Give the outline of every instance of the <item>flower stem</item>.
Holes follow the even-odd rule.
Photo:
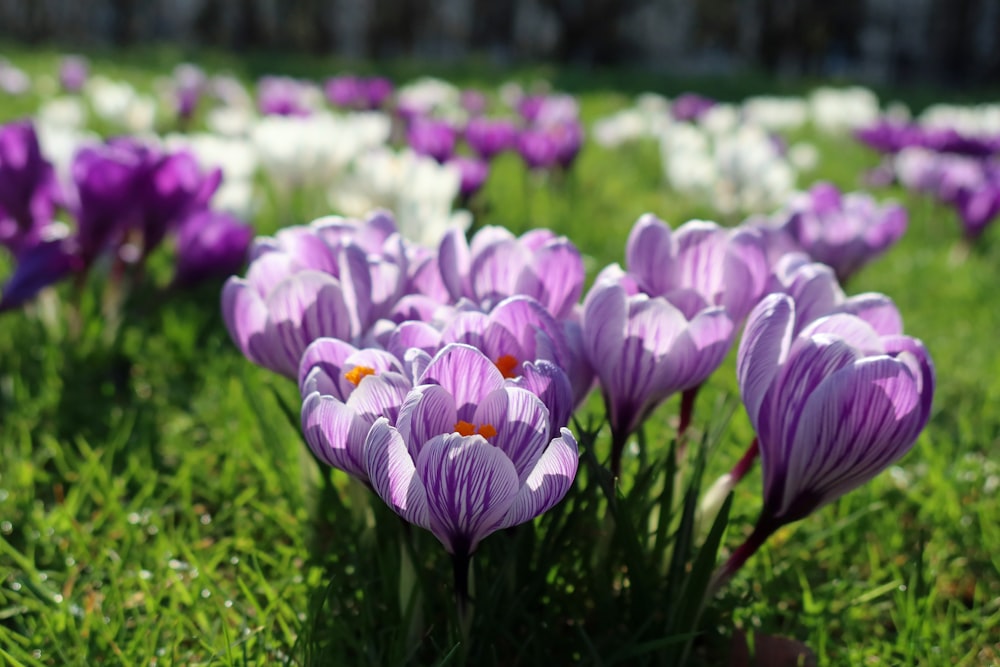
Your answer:
[[[758,439],[754,438],[751,444],[741,458],[729,473],[732,478],[732,484],[734,485],[740,481],[750,469],[759,454],[759,446]]]
[[[617,480],[620,476],[621,468],[621,460],[628,437],[628,433],[612,430],[612,445],[610,463],[610,469],[612,474],[613,480]]]
[[[766,518],[762,515],[749,537],[730,555],[729,559],[714,572],[707,588],[705,599],[710,599],[715,596],[736,572],[745,564],[747,560],[755,554],[771,535],[782,525],[770,517]]]
[[[452,555],[453,572],[457,612],[462,644],[461,655],[468,656],[472,617],[474,609],[471,603],[469,580],[471,556],[466,549],[456,549],[456,553]]]
[[[681,395],[681,401],[679,415],[679,422],[677,430],[677,443],[676,456],[678,461],[682,460],[686,454],[687,442],[685,435],[692,422],[693,411],[697,396],[701,386],[699,385],[683,391]]]

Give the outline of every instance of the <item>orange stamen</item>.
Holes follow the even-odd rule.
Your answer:
[[[519,365],[517,359],[510,354],[499,357],[495,363],[495,365],[501,373],[504,378],[513,378],[517,377],[516,371]]]
[[[497,430],[490,424],[479,424],[478,430],[474,424],[464,421],[458,421],[454,427],[454,431],[463,436],[480,435],[487,440],[497,435]]]
[[[475,425],[465,421],[460,421],[455,424],[454,428],[455,432],[463,436],[470,436],[476,434],[476,430]]]
[[[345,378],[351,383],[357,387],[363,378],[369,375],[374,375],[376,372],[374,368],[363,366],[356,366],[345,374]]]

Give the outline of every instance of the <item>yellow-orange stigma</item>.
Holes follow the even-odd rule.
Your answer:
[[[504,378],[513,378],[517,377],[516,371],[519,365],[517,359],[513,356],[508,354],[499,357],[495,363],[495,365],[501,373]]]
[[[346,373],[345,372],[345,377],[349,382],[357,387],[363,378],[369,375],[374,375],[376,372],[374,368],[363,366],[355,366],[355,367]]]
[[[480,435],[484,438],[488,439],[497,435],[496,429],[490,424],[479,424],[478,430],[474,424],[464,421],[459,420],[454,427],[454,431],[463,436]]]

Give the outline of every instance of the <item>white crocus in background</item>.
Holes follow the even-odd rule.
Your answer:
[[[410,112],[426,114],[436,111],[444,113],[461,109],[461,92],[459,88],[446,81],[432,77],[422,77],[398,89],[396,96],[397,106]]]
[[[809,106],[803,98],[795,97],[755,96],[745,100],[742,105],[743,115],[746,120],[772,131],[784,131],[801,128],[809,121]]]
[[[259,119],[251,132],[251,139],[265,173],[280,192],[287,194],[296,188],[325,186],[337,180],[352,161],[372,148],[383,145],[388,139],[391,127],[389,118],[383,114],[372,112],[363,114],[336,115],[331,113],[319,113],[306,117],[282,116],[269,116]]]
[[[134,133],[151,133],[155,127],[157,107],[155,99],[148,95],[138,93],[129,83],[100,76],[95,76],[88,80],[84,88],[84,94],[95,114],[101,119],[115,128]]]
[[[845,88],[820,87],[813,91],[809,98],[809,103],[813,125],[822,130],[831,133],[846,133],[858,128],[871,125],[877,120],[880,114],[879,102],[875,93],[866,88],[856,86]]]
[[[209,133],[173,134],[164,137],[164,144],[169,150],[187,149],[193,153],[203,170],[222,169],[223,178],[212,199],[212,209],[231,213],[243,219],[249,219],[259,206],[259,197],[255,196],[254,181],[258,165],[257,155],[254,146],[248,139],[229,137]]]
[[[465,230],[471,225],[471,215],[465,210],[453,211],[452,207],[460,187],[460,173],[454,166],[439,164],[431,158],[420,156],[408,149],[397,152],[386,147],[359,155],[350,172],[333,184],[328,193],[329,205],[340,214],[355,217],[363,217],[368,211],[378,208],[387,208],[395,213],[396,223],[402,235],[409,240],[430,247],[436,247],[447,230],[453,228]]]
[[[40,105],[36,117],[36,123],[57,127],[80,130],[86,126],[88,116],[86,107],[78,97],[60,96],[47,100]]]

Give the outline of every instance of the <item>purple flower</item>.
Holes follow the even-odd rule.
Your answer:
[[[971,239],[977,238],[985,231],[986,227],[1000,215],[1000,179],[985,182],[978,188],[960,188],[953,200],[953,204],[958,212],[966,238]]]
[[[465,139],[472,150],[485,160],[490,160],[500,153],[514,148],[518,142],[518,130],[514,123],[506,119],[472,118],[465,129]]]
[[[689,315],[663,297],[652,297],[639,291],[635,283],[619,267],[611,266],[600,275],[585,299],[582,326],[583,345],[588,359],[598,376],[612,433],[612,473],[618,475],[621,454],[626,440],[659,404],[675,393],[699,386],[718,368],[730,347],[735,327],[725,308],[718,306],[703,306]]]
[[[699,119],[702,116],[710,109],[716,105],[716,101],[710,98],[694,93],[684,93],[674,99],[671,105],[671,113],[674,119],[678,121],[691,121]]]
[[[394,91],[394,85],[390,79],[383,77],[369,77],[365,82],[364,88],[365,100],[365,108],[371,110],[381,109]]]
[[[183,150],[158,156],[150,155],[147,169],[142,172],[141,189],[137,193],[141,210],[143,238],[143,252],[146,256],[159,244],[167,233],[175,229],[186,219],[192,215],[206,210],[209,202],[221,182],[222,174],[221,169],[215,169],[207,173],[203,172],[195,156],[189,152]]]
[[[4,58],[0,57],[0,92],[12,96],[19,96],[28,92],[31,87],[31,79],[24,71],[12,64]]]
[[[328,78],[324,86],[324,91],[328,101],[335,106],[347,109],[356,109],[362,106],[365,97],[364,84],[360,78],[348,75]]]
[[[410,147],[419,154],[428,156],[443,164],[453,155],[457,138],[457,132],[454,127],[447,122],[423,117],[417,117],[411,123],[407,131],[407,139]]]
[[[894,204],[879,206],[869,194],[857,193],[842,195],[832,184],[820,183],[813,186],[807,195],[790,205],[790,216],[785,225],[786,230],[799,246],[815,260],[828,264],[834,269],[840,281],[844,282],[865,264],[883,253],[901,237],[907,226],[906,209]]]
[[[367,483],[369,479],[364,460],[364,443],[370,429],[377,419],[385,417],[390,425],[395,425],[402,403],[413,386],[398,359],[383,351],[375,349],[358,349],[343,341],[329,338],[319,338],[307,348],[302,359],[299,378],[303,400],[302,427],[307,443],[320,460]]]
[[[373,488],[392,509],[408,521],[431,531],[451,554],[462,557],[473,553],[482,539],[495,531],[529,521],[553,506],[565,495],[574,480],[578,463],[577,444],[567,428],[552,434],[546,407],[537,396],[528,391],[506,385],[500,372],[477,349],[457,344],[442,350],[425,369],[421,383],[407,395],[394,426],[385,417],[374,422],[364,445],[366,469]]]
[[[548,169],[553,168],[559,164],[561,147],[558,138],[551,132],[544,128],[531,128],[520,132],[517,142],[517,150],[528,167],[533,170]]]
[[[173,74],[175,108],[179,118],[185,121],[190,120],[195,112],[208,83],[205,73],[198,66],[191,64],[181,64],[176,67]]]
[[[651,296],[662,296],[682,310],[689,319],[700,309],[710,306],[723,306],[733,322],[741,321],[763,294],[770,275],[766,249],[767,239],[763,233],[753,228],[724,229],[712,221],[691,220],[674,231],[663,221],[651,214],[645,214],[638,219],[629,236],[626,249],[626,269],[642,291]]]
[[[502,227],[487,226],[478,231],[469,245],[462,233],[454,230],[445,235],[439,249],[438,264],[444,284],[455,301],[465,297],[487,310],[503,299],[516,294],[528,295],[536,299],[557,319],[567,318],[581,296],[585,273],[582,258],[576,247],[566,237],[557,237],[551,230],[538,229],[530,231],[518,238]]]
[[[266,115],[307,116],[312,113],[306,99],[308,86],[302,82],[289,77],[266,76],[259,79],[257,95],[258,107],[261,113]]]
[[[924,134],[919,127],[906,123],[901,123],[884,119],[880,119],[873,125],[855,130],[854,135],[856,139],[873,149],[884,154],[895,154],[905,148],[924,145]]]
[[[406,280],[405,267],[397,263],[403,255],[397,234],[391,234],[382,245],[382,254],[372,253],[365,245],[376,243],[393,223],[386,215],[377,213],[364,222],[332,217],[318,220],[307,226],[285,228],[274,236],[255,239],[250,251],[251,263],[245,278],[231,277],[223,288],[222,301],[223,315],[233,341],[252,362],[291,378],[298,376],[300,358],[308,345],[318,338],[329,337],[357,343],[370,335],[373,324],[389,313],[401,294]]]
[[[87,59],[81,56],[73,55],[68,55],[61,60],[59,71],[59,78],[60,84],[65,92],[70,93],[77,93],[81,91],[89,76],[89,65]]]
[[[0,243],[10,248],[15,253],[37,241],[43,228],[50,223],[59,200],[59,194],[53,167],[43,156],[34,127],[30,120],[12,122],[0,126]]]
[[[488,101],[486,95],[480,91],[473,89],[466,89],[461,92],[460,101],[460,106],[473,117],[478,117],[485,113],[488,106]]]
[[[0,300],[0,312],[15,308],[32,299],[40,290],[61,280],[83,268],[74,239],[64,233],[57,235],[51,233],[55,231],[54,225],[45,231],[52,235],[25,249],[18,255],[16,269],[3,288]]]
[[[553,138],[556,148],[556,161],[562,169],[570,169],[584,143],[584,132],[582,124],[575,120],[571,120],[547,126],[546,129]]]
[[[173,283],[180,286],[192,285],[207,279],[226,277],[238,271],[243,265],[246,259],[248,247],[253,236],[253,228],[229,214],[206,210],[194,214],[184,221],[177,234],[177,257]]]
[[[457,167],[461,176],[460,195],[463,200],[467,200],[480,190],[489,175],[489,163],[482,159],[466,156],[455,156],[449,162]]]
[[[933,365],[921,341],[902,335],[881,335],[862,319],[848,314],[836,314],[816,320],[796,334],[796,302],[787,295],[774,294],[763,299],[750,316],[739,350],[737,369],[740,392],[758,439],[764,482],[764,505],[757,529],[770,530],[803,517],[867,481],[907,452],[928,420],[935,383]]]

